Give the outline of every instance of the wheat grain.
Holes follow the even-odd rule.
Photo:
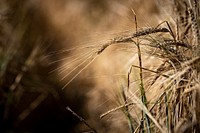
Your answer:
[[[160,32],[168,32],[170,31],[166,28],[147,28],[147,29],[139,31],[138,31],[134,33],[130,36],[124,37],[117,37],[113,39],[109,42],[105,44],[103,44],[101,48],[97,51],[97,54],[99,54],[103,52],[106,48],[112,44],[117,43],[124,43],[133,42],[133,40],[134,38],[147,35]]]

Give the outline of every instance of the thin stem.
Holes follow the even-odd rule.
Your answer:
[[[139,73],[140,77],[140,84],[141,98],[142,102],[145,106],[146,108],[147,106],[147,101],[144,88],[143,81],[143,73],[142,60],[141,51],[139,43],[139,40],[137,36],[136,38],[136,44],[138,51],[138,55],[140,74]],[[150,126],[150,122],[149,118],[146,113],[145,114],[142,110],[143,118],[145,118],[145,120],[147,128],[148,133],[151,133]],[[136,12],[135,14],[134,10],[132,10],[134,14],[135,21],[136,31],[137,33],[138,28],[137,21]],[[142,124],[144,128],[145,124],[145,123]],[[143,130],[142,132],[144,132]]]
[[[133,125],[132,118],[129,112],[129,106],[124,106],[124,112],[128,120],[128,123],[131,133],[134,133],[134,129]],[[125,91],[123,87],[122,92],[122,96],[125,103],[126,105],[127,103],[127,96],[125,95]]]
[[[97,131],[88,124],[87,121],[80,116],[76,113],[69,107],[67,105],[66,109],[69,111],[75,116],[88,127],[94,132],[97,133]]]

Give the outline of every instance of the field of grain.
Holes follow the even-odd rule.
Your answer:
[[[90,133],[94,132],[103,133],[152,133],[156,132],[169,133],[185,133],[190,132],[195,133],[200,132],[200,93],[199,74],[200,68],[199,64],[200,58],[200,28],[200,4],[198,0],[184,0],[180,1],[172,0],[84,0],[63,0],[59,1],[55,0],[0,0],[0,7],[0,126],[0,132],[5,133],[35,133],[52,132],[64,133],[68,132],[73,133]]]

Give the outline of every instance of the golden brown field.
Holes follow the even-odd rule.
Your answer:
[[[169,133],[185,133],[189,132],[196,133],[200,132],[200,91],[199,87],[200,35],[199,31],[200,23],[199,15],[200,11],[200,4],[198,0],[184,0],[180,1],[170,0],[112,0],[108,1],[104,0],[63,0],[59,1],[55,0],[0,0],[0,7],[0,119],[0,132],[5,133],[34,133],[53,132],[88,133],[92,132],[105,133],[138,133],[143,132],[152,133],[156,132]]]

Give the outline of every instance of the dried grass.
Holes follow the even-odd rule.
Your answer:
[[[86,95],[91,96],[86,110],[90,116],[86,120],[79,116],[69,108],[69,110],[95,132],[115,132],[121,128],[120,131],[136,133],[137,132],[168,132],[173,133],[196,132],[200,132],[200,92],[199,87],[200,57],[200,34],[199,32],[200,20],[199,16],[200,12],[200,4],[197,0],[169,1],[162,0],[163,3],[167,3],[169,5],[157,7],[157,10],[165,9],[166,7],[171,8],[172,13],[169,20],[162,20],[161,17],[165,18],[169,18],[169,14],[161,14],[160,19],[162,23],[157,22],[158,26],[148,26],[148,28],[139,28],[141,20],[136,18],[138,14],[134,12],[135,18],[135,27],[133,31],[119,33],[110,39],[97,42],[97,36],[91,38],[86,40],[87,46],[79,46],[69,49],[67,45],[67,50],[55,51],[44,57],[51,60],[55,55],[61,59],[48,62],[50,66],[55,64],[59,66],[50,72],[50,74],[56,73],[62,82],[64,91],[69,92],[66,88],[68,89],[72,83],[77,84],[81,80],[76,80],[80,75],[84,78],[93,76],[90,72],[85,76],[81,74],[92,65],[95,70],[101,67],[98,63],[93,64],[97,59],[101,60],[101,63],[105,63],[106,58],[111,61],[113,58],[109,55],[120,56],[127,59],[121,60],[117,59],[118,64],[116,66],[106,65],[113,68],[117,68],[120,74],[116,74],[120,80],[116,81],[112,73],[108,76],[110,81],[100,80],[100,76],[97,77],[98,82],[93,90]],[[7,19],[7,15],[0,14],[1,38],[1,78],[1,86],[9,90],[1,89],[2,94],[6,100],[5,105],[6,107],[5,112],[7,117],[10,109],[9,100],[13,98],[8,96],[14,93],[17,97],[24,91],[18,90],[27,82],[32,82],[23,79],[37,62],[37,57],[42,58],[40,46],[45,40],[47,35],[47,41],[52,35],[47,28],[54,28],[53,32],[58,33],[55,38],[63,41],[56,41],[62,45],[66,42],[63,38],[67,35],[72,36],[71,41],[85,35],[77,27],[77,32],[67,33],[64,28],[59,28],[60,25],[64,25],[71,30],[75,27],[69,27],[65,18],[58,22],[58,17],[66,15],[60,9],[57,13],[49,17],[51,13],[56,11],[62,5],[56,5],[54,11],[47,7],[56,1],[54,1],[43,8],[45,2],[41,2],[40,13],[47,9],[50,9],[46,15],[49,21],[47,27],[44,32],[45,36],[37,36],[42,30],[34,31],[34,25],[31,25],[30,18],[26,12],[28,7],[24,9],[17,8],[15,17],[24,16],[21,21],[26,20],[24,23],[15,25],[14,21]],[[47,98],[48,94],[52,94],[55,99],[59,97],[56,91],[51,92],[47,89],[39,90],[31,90],[40,94],[25,107],[18,116],[18,122],[23,121]],[[85,18],[80,20],[82,24],[86,27],[85,31],[94,29],[94,25],[90,27]],[[106,102],[106,98],[110,98],[112,102],[107,103],[102,105],[96,109],[102,101]],[[121,50],[117,52],[125,51],[129,54],[112,54],[117,50]],[[72,10],[81,16],[81,10]],[[106,86],[109,81],[115,82],[112,85]],[[119,4],[121,11],[125,11],[122,5]],[[83,9],[88,6],[79,3]],[[94,17],[91,21],[96,21],[95,15],[89,14]],[[109,93],[112,87],[114,88],[114,93]],[[8,2],[9,7],[16,3]],[[103,7],[106,9],[112,9],[113,7]],[[28,34],[32,38],[25,39]],[[109,116],[113,118],[110,122],[108,118]],[[32,77],[39,77],[36,75],[32,74]],[[25,44],[31,45],[27,48]],[[85,81],[92,78],[87,78],[83,81]],[[13,81],[9,81],[10,76]],[[111,95],[116,98],[111,99]],[[9,39],[8,43],[4,40]],[[105,86],[110,89],[107,91]],[[29,29],[34,32],[28,32]],[[15,68],[19,66],[20,70]],[[92,83],[96,81],[92,79]],[[126,126],[121,126],[125,123]],[[108,129],[101,129],[104,127]],[[90,122],[93,128],[91,128]]]
[[[164,33],[157,36],[155,35],[149,35],[152,33],[162,32],[163,31],[156,28],[152,28],[138,32],[136,27],[136,33],[134,34],[137,40],[135,41],[133,37],[131,39],[127,38],[125,42],[135,42],[138,46],[142,45],[146,45],[146,47],[151,47],[151,56],[156,56],[162,60],[163,60],[163,65],[159,65],[153,70],[143,67],[141,63],[145,61],[140,58],[141,54],[138,55],[139,61],[139,66],[133,65],[131,66],[140,69],[139,73],[140,72],[143,76],[142,70],[147,70],[149,73],[149,77],[147,73],[146,77],[140,76],[139,83],[139,87],[136,83],[131,83],[130,74],[131,76],[131,70],[128,74],[128,84],[125,90],[127,91],[123,96],[125,100],[124,104],[109,111],[101,115],[101,118],[119,109],[124,108],[128,123],[133,125],[137,125],[141,128],[131,128],[130,132],[195,132],[199,132],[199,102],[197,97],[199,96],[199,90],[194,86],[200,86],[198,81],[199,77],[199,56],[198,54],[200,51],[198,50],[199,46],[199,27],[198,29],[199,21],[199,16],[193,14],[199,14],[199,3],[196,1],[185,1],[186,7],[188,7],[183,9],[183,11],[178,11],[182,13],[188,12],[189,16],[181,16],[184,20],[190,19],[186,25],[191,25],[191,27],[184,27],[179,23],[181,14],[177,14],[177,18],[178,20],[173,27],[178,27],[176,37],[168,23],[167,22],[168,29],[164,28],[164,32],[170,33],[170,35],[166,37]],[[145,93],[135,93],[139,90],[144,87],[141,83],[145,85],[145,81],[151,80],[154,79],[150,85],[145,86]],[[132,114],[131,110],[127,109],[133,106],[140,108],[142,112],[138,114]],[[140,116],[141,122],[134,124],[132,119],[137,119],[136,115]],[[178,10],[183,3],[175,3],[175,9]],[[143,122],[148,120],[150,117],[152,122],[151,125],[145,124]],[[147,101],[141,100],[136,97],[147,97]],[[106,45],[99,51],[101,52],[110,45]],[[147,117],[143,117],[143,110],[146,115],[149,115]],[[155,75],[151,76],[150,72],[151,73],[156,73]],[[181,39],[177,34],[178,35],[182,35]],[[183,39],[187,37],[187,40]],[[111,43],[117,43],[117,41]]]

